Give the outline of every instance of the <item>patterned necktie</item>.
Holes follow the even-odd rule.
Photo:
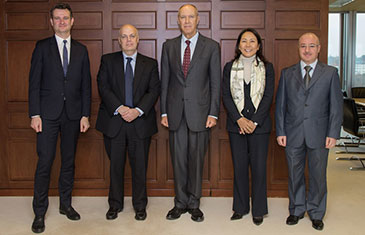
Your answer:
[[[131,107],[133,107],[133,70],[131,64],[132,58],[130,57],[126,57],[127,61],[125,73],[125,102],[126,106]]]
[[[304,67],[304,68],[306,72],[305,77],[304,75],[304,80],[306,88],[308,88],[311,77],[310,78],[309,72],[311,71],[312,67],[308,65]]]
[[[187,40],[184,42],[188,45],[187,46],[185,49],[183,60],[183,68],[184,76],[186,79],[188,71],[190,63],[190,46],[189,46],[191,42],[188,40]]]
[[[64,45],[63,50],[63,68],[65,78],[67,74],[68,64],[68,53],[66,45],[67,44],[67,40],[63,40]]]

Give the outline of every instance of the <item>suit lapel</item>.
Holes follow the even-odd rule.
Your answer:
[[[50,51],[55,63],[58,70],[59,70],[58,73],[62,73],[63,76],[63,69],[61,60],[60,55],[60,54],[57,43],[55,36],[53,36],[50,40]]]
[[[323,73],[324,72],[323,65],[322,63],[318,61],[314,71],[308,87],[308,89],[314,85],[312,84],[315,84],[319,79]]]
[[[180,36],[176,38],[174,42],[174,46],[173,46],[175,51],[177,67],[179,70],[179,72],[180,76],[178,76],[179,80],[183,83],[185,83],[184,75],[182,66],[181,55],[181,45],[182,35],[180,35]]]
[[[199,33],[198,39],[197,41],[197,45],[195,47],[193,56],[189,66],[188,72],[193,68],[196,63],[196,62],[200,56],[201,52],[202,53],[205,46],[205,40],[203,36]]]
[[[70,74],[70,72],[73,66],[72,65],[76,62],[74,62],[77,57],[77,56],[79,53],[79,48],[78,46],[72,38],[71,39],[70,55],[70,59],[67,70],[67,74]]]
[[[124,94],[125,92],[125,88],[124,69],[124,62],[123,53],[122,52],[114,54],[116,58],[114,59],[113,60],[113,71],[115,71],[115,74],[113,79],[116,79],[116,83],[118,84],[118,88],[120,89],[120,93],[118,94]],[[122,100],[122,103],[126,102],[125,101],[125,96],[123,95],[121,96]]]
[[[134,72],[133,85],[133,97],[135,93],[136,95],[136,91],[142,79],[142,76],[144,64],[145,62],[142,56],[138,53],[137,54],[135,68]]]
[[[300,62],[295,66],[295,69],[293,71],[293,76],[301,86],[304,89],[306,89],[305,86],[302,75],[301,69]]]

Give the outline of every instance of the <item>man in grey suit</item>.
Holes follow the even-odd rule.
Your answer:
[[[297,224],[306,211],[312,221],[313,229],[322,230],[324,225],[322,220],[325,214],[327,193],[326,172],[329,149],[335,146],[336,140],[339,136],[342,122],[343,103],[338,73],[336,68],[327,65],[318,61],[318,55],[320,51],[320,43],[318,37],[312,33],[304,33],[299,40],[299,53],[301,61],[297,64],[282,70],[276,100],[276,129],[277,141],[279,145],[285,147],[289,173],[288,191],[289,195],[289,209],[290,215],[285,222],[289,225]],[[309,186],[307,198],[304,172],[305,170],[306,156],[308,160]]]
[[[216,125],[219,112],[220,92],[220,78],[221,74],[220,51],[218,43],[200,34],[197,30],[199,19],[198,10],[194,5],[188,4],[180,7],[178,14],[178,22],[182,35],[167,41],[163,44],[161,63],[161,80],[162,84],[161,101],[161,124],[169,129],[170,150],[174,172],[175,195],[175,207],[167,213],[166,218],[170,220],[176,219],[188,211],[191,215],[192,220],[199,222],[204,220],[203,212],[199,208],[200,203],[204,158],[208,145],[210,128]]]

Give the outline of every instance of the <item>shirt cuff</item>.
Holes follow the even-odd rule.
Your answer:
[[[160,117],[167,117],[167,114],[165,113],[160,115],[162,116]]]
[[[139,117],[141,117],[144,113],[140,108],[136,107],[134,108],[140,113]]]
[[[121,105],[115,110],[114,115],[118,115],[118,110],[124,105]]]
[[[209,115],[207,116],[212,117],[218,120],[218,117],[211,115]]]

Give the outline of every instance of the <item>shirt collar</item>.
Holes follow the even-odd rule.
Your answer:
[[[313,63],[309,64],[310,67],[311,65],[313,72],[318,62],[318,59],[316,59]],[[304,67],[308,65],[302,60],[300,62],[301,69],[304,70]]]
[[[192,38],[188,39],[182,34],[182,41],[185,42],[187,40],[189,40],[192,44],[196,45],[198,39],[199,33],[198,31]]]
[[[126,55],[123,51],[122,54],[123,52],[123,57],[125,61],[127,57],[131,57],[134,62],[136,62],[137,52],[137,51],[131,56]]]
[[[70,45],[71,35],[65,39],[62,38],[56,34],[55,33],[55,37],[58,44],[63,44],[63,41],[66,40],[67,40],[67,44]]]

